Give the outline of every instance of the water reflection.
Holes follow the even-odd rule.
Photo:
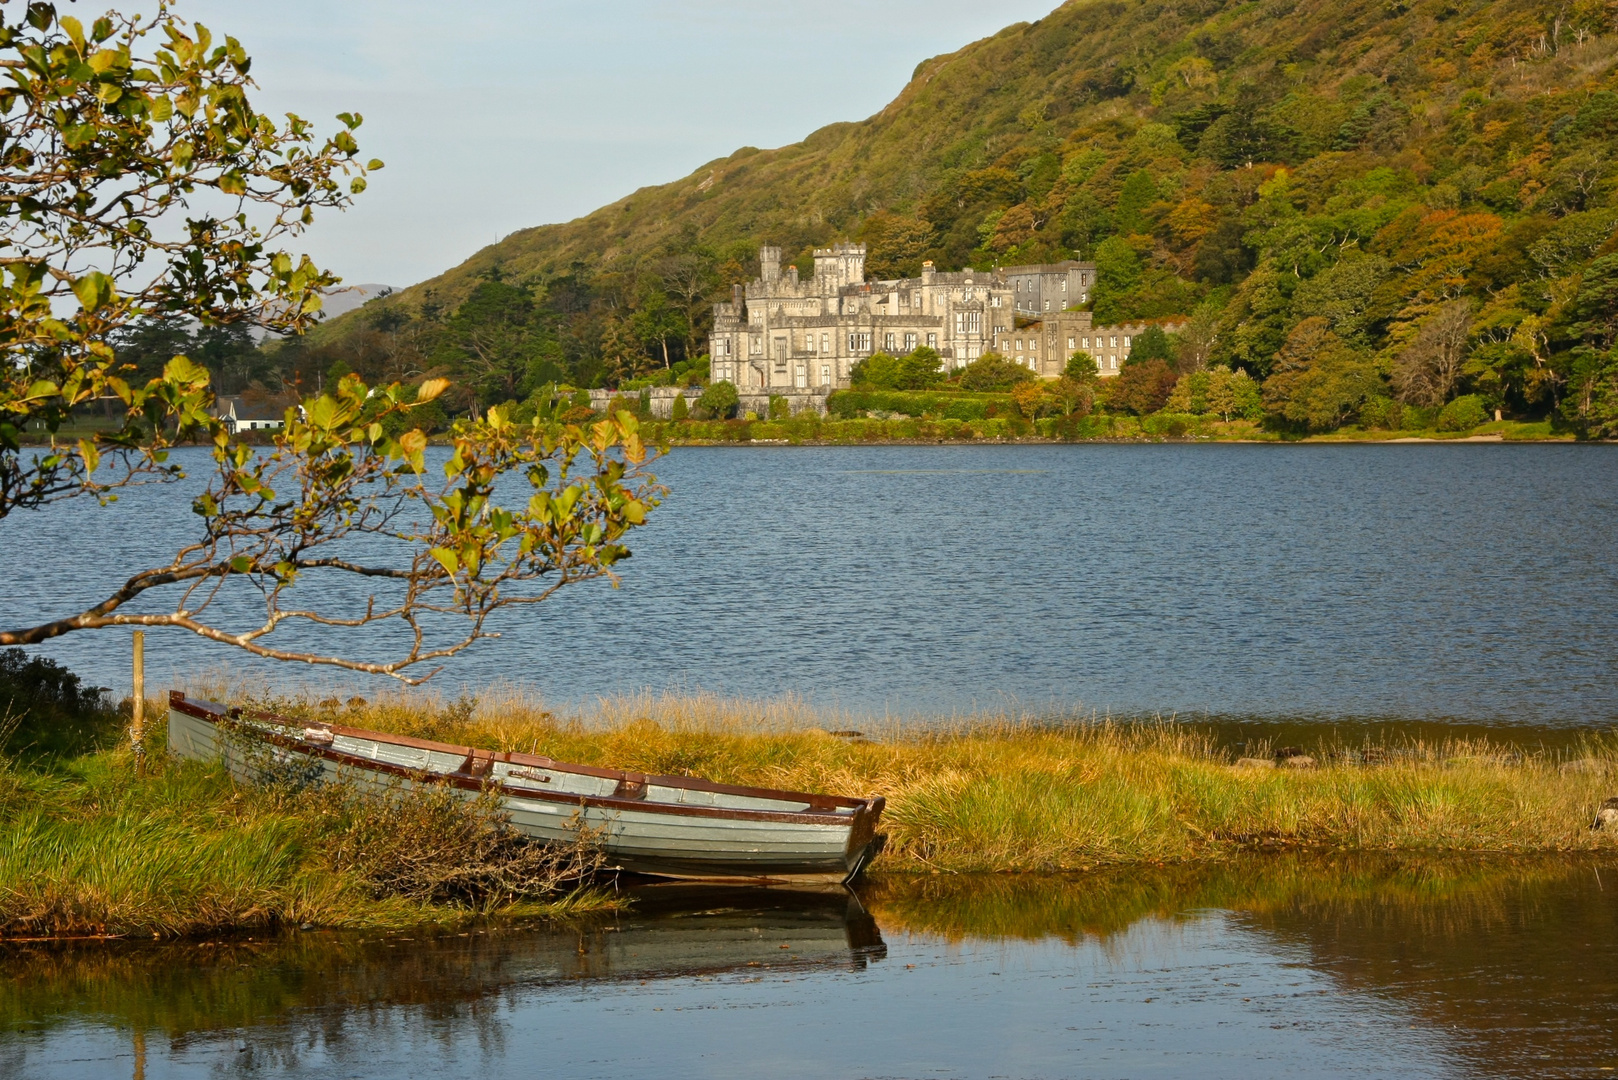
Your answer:
[[[543,1059],[546,1074],[609,1075],[654,1068],[659,1076],[826,1075],[1603,1075],[1618,1065],[1618,861],[1266,857],[1207,867],[1168,867],[1072,877],[889,877],[850,893],[642,891],[632,910],[566,927],[487,926],[465,932],[374,937],[310,932],[266,941],[8,946],[0,962],[0,1075],[53,1077],[284,1074],[529,1076]]]

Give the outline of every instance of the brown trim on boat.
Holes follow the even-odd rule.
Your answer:
[[[413,780],[447,784],[463,790],[482,791],[492,787],[509,797],[605,809],[632,810],[677,816],[799,824],[830,825],[873,831],[884,800],[816,795],[807,793],[719,785],[687,778],[661,777],[559,764],[533,755],[509,754],[395,736],[386,733],[322,724],[336,734],[458,755],[465,759],[457,774],[419,770],[340,751],[332,747],[268,731],[254,733],[266,742],[334,763]],[[590,796],[551,791],[538,791],[482,779],[495,760],[561,771],[619,779],[620,790],[633,777],[641,786],[640,796]],[[785,811],[699,806],[646,800],[645,788],[649,784],[810,803],[808,811]],[[171,691],[170,708],[217,725],[221,719],[241,717],[241,710],[187,700],[180,691]],[[252,714],[256,718],[301,729],[305,723],[263,712]],[[854,814],[824,813],[827,804],[855,808]],[[486,760],[485,773],[472,772]],[[855,849],[845,844],[845,852]]]

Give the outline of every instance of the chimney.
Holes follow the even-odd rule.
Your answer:
[[[930,259],[922,263],[921,279],[924,285],[932,284],[934,279],[935,269],[934,264]]]
[[[780,247],[764,246],[760,250],[760,257],[761,277],[766,282],[773,282],[780,277],[780,261],[781,251]]]

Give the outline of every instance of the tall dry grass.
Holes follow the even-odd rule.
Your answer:
[[[0,938],[95,935],[169,936],[296,926],[385,927],[451,922],[494,911],[545,915],[584,909],[602,902],[596,893],[571,892],[594,856],[588,836],[575,850],[542,848],[508,829],[491,801],[467,802],[433,790],[388,800],[364,799],[340,784],[305,790],[237,785],[221,767],[148,754],[146,775],[137,775],[128,746],[43,766],[24,766],[0,756]],[[165,731],[160,723],[153,733],[158,746]]]
[[[1618,791],[1618,737],[1590,735],[1572,754],[1558,754],[1486,739],[1408,742],[1372,747],[1312,746],[1320,767],[1309,769],[1241,769],[1209,732],[1178,723],[1047,722],[1010,712],[955,717],[928,723],[871,722],[819,711],[793,697],[757,702],[702,694],[642,694],[602,700],[585,711],[562,712],[520,686],[454,699],[409,691],[371,700],[259,695],[259,704],[285,712],[457,743],[660,774],[698,775],[725,782],[886,797],[888,845],[875,870],[1071,871],[1111,864],[1209,859],[1256,848],[1391,851],[1547,852],[1610,848],[1614,837],[1588,828],[1601,801]]]

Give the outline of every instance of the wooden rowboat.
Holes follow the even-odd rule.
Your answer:
[[[846,883],[856,877],[882,844],[876,830],[885,802],[881,797],[864,799],[720,784],[692,777],[657,776],[557,762],[543,756],[495,752],[331,724],[300,721],[265,713],[248,713],[171,691],[168,748],[185,759],[222,760],[237,778],[254,782],[271,774],[313,784],[340,777],[378,792],[424,784],[447,785],[471,798],[493,790],[513,828],[530,837],[552,843],[572,842],[581,823],[599,833],[609,867],[638,875],[722,883]]]

